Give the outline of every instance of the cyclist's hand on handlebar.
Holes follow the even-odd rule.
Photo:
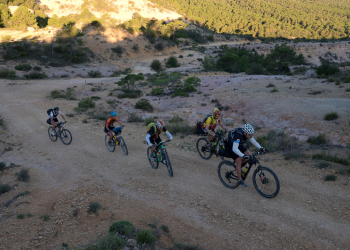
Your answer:
[[[122,128],[126,126],[124,125],[122,125]]]
[[[217,135],[215,133],[211,131],[210,134],[210,135],[215,136]]]
[[[266,151],[267,150],[263,147],[261,147],[260,150],[260,152],[265,153]]]
[[[250,159],[250,156],[246,155],[242,157],[244,158],[242,159]]]

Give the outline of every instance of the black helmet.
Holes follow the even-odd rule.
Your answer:
[[[54,107],[55,112],[56,111],[59,111],[59,107]]]

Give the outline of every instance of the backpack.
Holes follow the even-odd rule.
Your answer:
[[[208,133],[203,129],[203,125],[208,117],[212,116],[211,115],[207,115],[207,117],[206,115],[202,122],[198,122],[196,126],[195,134],[200,135],[205,135]]]
[[[48,115],[50,115],[50,113],[54,111],[54,109],[48,109],[47,112]]]

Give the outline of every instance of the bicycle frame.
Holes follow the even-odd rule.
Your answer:
[[[226,134],[226,132],[217,132],[215,135],[215,137],[213,141],[212,141],[213,143],[216,139],[216,144],[214,145],[214,149],[216,152],[219,144],[220,139],[222,139],[224,134]],[[208,137],[209,139],[209,136]]]
[[[251,155],[251,158],[246,164],[249,164],[248,169],[244,176],[242,176],[242,178],[244,181],[247,177],[253,165],[256,165],[256,169],[259,169],[257,168],[261,167],[259,160],[255,157],[258,155],[262,155],[264,153],[260,152],[258,152]],[[243,172],[243,167],[246,165],[244,164],[244,166],[240,166],[242,167],[241,168],[242,174]],[[258,164],[260,165],[257,165]]]
[[[158,162],[161,162],[162,156],[162,151],[164,147],[162,143],[161,145],[157,146],[155,152],[156,157]]]

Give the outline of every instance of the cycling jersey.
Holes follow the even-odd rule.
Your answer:
[[[48,118],[54,117],[52,118],[57,119],[57,115],[61,115],[61,113],[59,110],[57,114],[55,111],[51,111]]]
[[[239,157],[243,157],[244,156],[244,152],[248,150],[244,147],[244,145],[247,141],[247,139],[244,134],[242,128],[236,128],[228,133],[228,137],[225,141],[225,148],[226,152],[230,153],[231,157],[235,159]],[[249,139],[254,146],[260,149],[261,147],[257,141],[252,137]]]
[[[109,117],[105,123],[105,127],[108,126],[109,127],[113,127],[114,122],[119,122],[119,120],[116,116],[115,118],[111,117],[110,118]]]
[[[215,130],[216,127],[219,122],[221,122],[220,118],[216,119],[215,120],[214,116],[211,116],[207,118],[203,124],[203,129],[204,127],[205,129],[206,125],[209,125],[209,130]]]
[[[147,126],[148,132],[147,130],[146,140],[149,146],[150,145],[156,143],[162,142],[159,136],[162,132],[165,132],[170,139],[173,139],[172,135],[167,131],[166,127],[163,127],[162,130],[158,131],[155,123],[151,123]]]

